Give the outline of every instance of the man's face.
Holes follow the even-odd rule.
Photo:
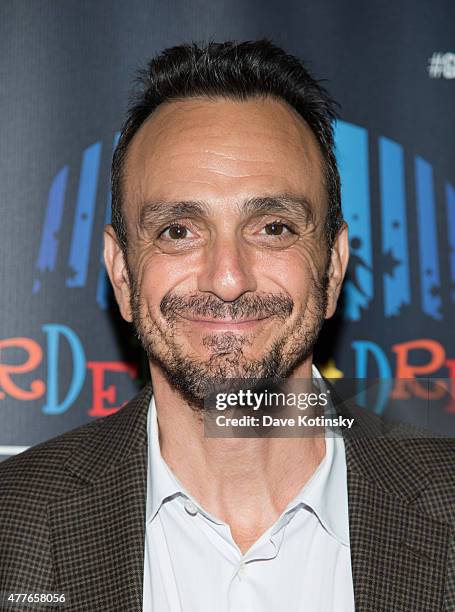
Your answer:
[[[172,385],[180,390],[189,402],[200,406],[210,379],[287,377],[302,365],[310,363],[312,350],[324,319],[333,314],[347,259],[346,235],[342,240],[341,257],[338,241],[332,258],[327,250],[324,232],[327,199],[323,176],[323,160],[314,136],[303,120],[286,103],[269,98],[239,102],[230,100],[197,98],[165,104],[158,108],[138,131],[129,147],[124,171],[123,198],[128,240],[128,261],[126,264],[111,227],[106,234],[106,262],[124,319],[132,320],[153,367],[160,367]]]

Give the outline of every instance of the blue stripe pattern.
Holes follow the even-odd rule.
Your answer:
[[[446,183],[447,218],[448,224],[448,239],[450,252],[449,255],[451,282],[453,283],[453,287],[451,295],[452,301],[455,301],[455,188],[450,183]]]
[[[57,236],[61,226],[62,219],[65,200],[65,195],[69,171],[69,167],[66,164],[58,173],[55,177],[51,185],[49,192],[48,203],[43,227],[39,253],[36,266],[40,273],[42,273],[47,270],[54,271],[57,259],[58,246],[59,242]],[[41,281],[35,278],[32,290],[35,294],[41,289]]]
[[[104,239],[101,240],[100,263],[101,264],[98,279],[96,293],[96,301],[101,309],[106,310],[108,305],[108,295],[110,284],[108,276],[105,268],[103,251],[104,249]],[[112,200],[111,191],[109,185],[108,190],[104,221],[104,225],[111,224],[111,206]],[[114,137],[113,146],[113,150],[115,150],[120,136],[120,132],[117,132]]]
[[[71,274],[66,281],[67,287],[82,287],[86,284],[89,259],[95,205],[101,149],[101,143],[97,142],[89,147],[84,151],[76,207],[71,244],[69,259]]]
[[[404,158],[402,145],[381,136],[379,140],[379,161],[382,220],[382,251],[385,263],[394,267],[386,269],[383,279],[384,283],[384,316],[398,315],[402,305],[410,305],[410,287],[405,189]]]
[[[367,309],[373,295],[372,258],[372,247],[370,209],[369,165],[368,146],[368,134],[366,129],[339,120],[335,126],[336,152],[341,178],[344,217],[349,227],[349,233],[351,241],[351,265],[347,281],[344,288],[346,300],[344,313],[345,318],[358,321],[361,317],[361,309]],[[354,249],[352,239],[355,238]]]
[[[421,296],[423,313],[437,320],[442,320],[440,288],[440,275],[439,271],[437,233],[435,213],[435,201],[433,183],[433,170],[431,165],[418,155],[415,159],[415,172],[417,207],[419,258],[420,262]]]

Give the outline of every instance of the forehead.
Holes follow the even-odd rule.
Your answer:
[[[269,97],[238,101],[221,98],[193,98],[162,104],[143,124],[130,143],[123,172],[123,192],[127,217],[139,211],[142,204],[153,200],[170,201],[201,200],[214,205],[218,202],[239,201],[258,195],[263,196],[286,193],[304,197],[311,202],[320,203],[326,199],[323,178],[323,158],[314,134],[297,112],[284,102]]]

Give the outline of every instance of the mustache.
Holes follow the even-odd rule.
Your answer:
[[[160,311],[167,320],[174,322],[179,316],[194,315],[201,317],[206,316],[215,319],[229,319],[262,318],[274,316],[284,320],[290,316],[294,308],[294,302],[288,294],[261,293],[250,295],[243,295],[232,302],[224,302],[211,295],[191,294],[187,296],[168,294],[164,296],[160,303]]]

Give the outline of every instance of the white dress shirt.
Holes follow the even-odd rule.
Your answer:
[[[148,469],[144,571],[143,612],[282,612],[353,612],[354,602],[349,537],[348,503],[345,452],[342,436],[326,437],[326,453],[317,470],[272,526],[243,554],[233,540],[229,525],[206,511],[182,486],[161,456],[155,403],[152,396],[148,417]],[[313,365],[313,377],[320,378],[318,370]]]

